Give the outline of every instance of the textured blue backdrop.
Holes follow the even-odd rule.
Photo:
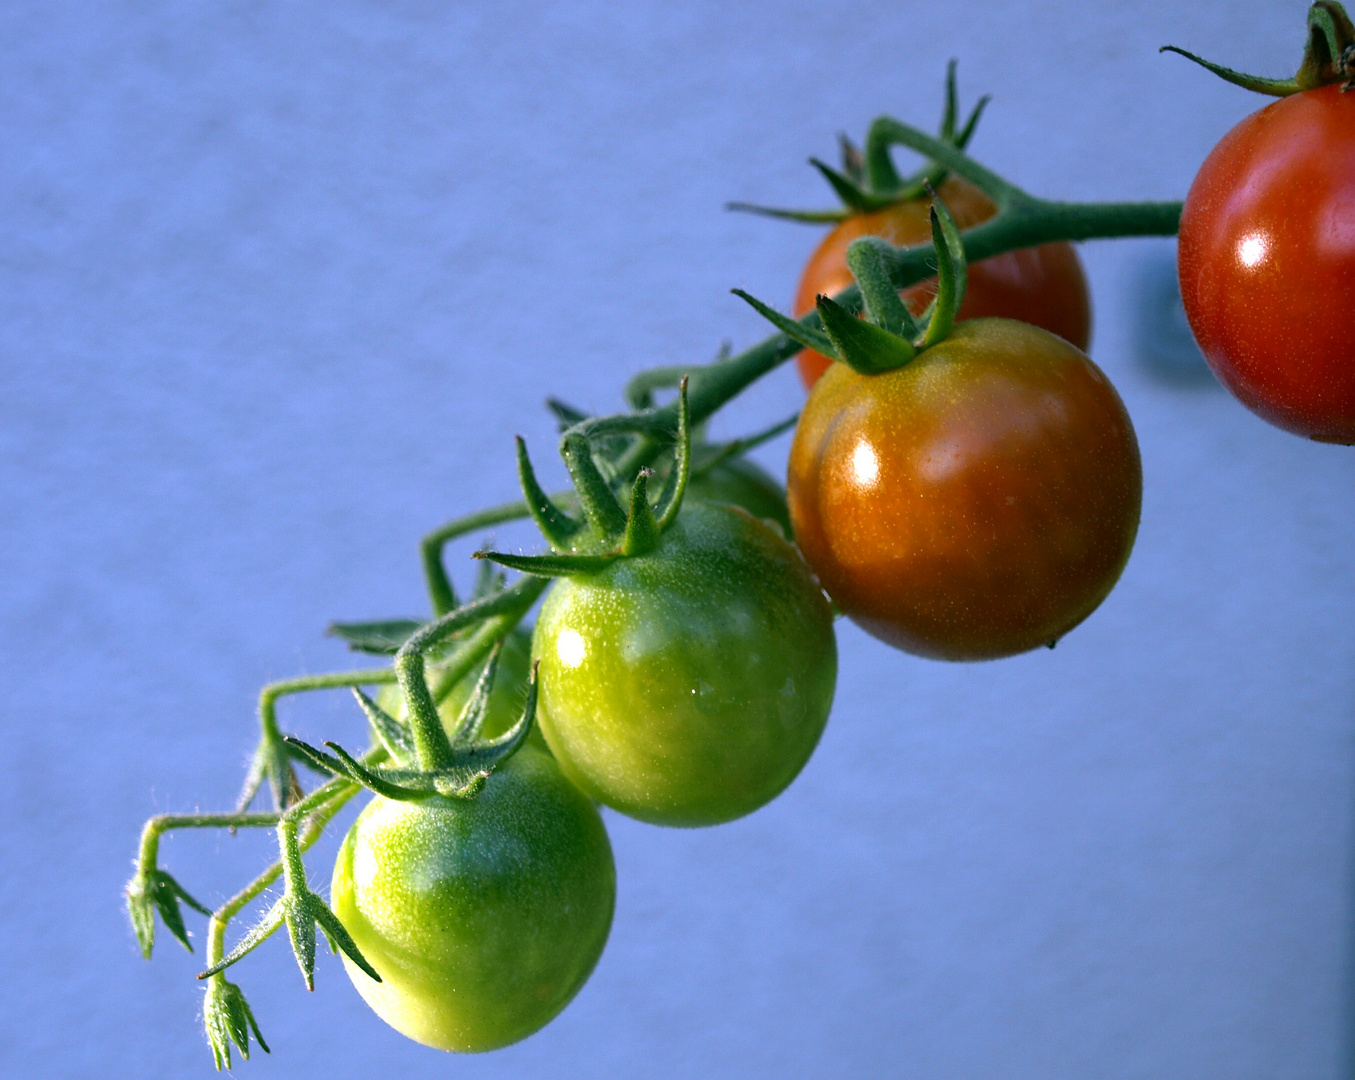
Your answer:
[[[0,1063],[7,1075],[128,1077],[206,1075],[195,961],[168,941],[151,965],[140,960],[119,901],[140,824],[152,811],[229,805],[254,736],[253,698],[264,680],[347,665],[349,657],[319,633],[327,620],[422,611],[415,539],[448,516],[513,495],[512,434],[551,461],[546,392],[607,411],[637,367],[709,358],[723,337],[750,344],[764,329],[728,288],[786,302],[815,231],[723,212],[726,199],[815,206],[828,194],[804,161],[885,110],[929,127],[938,115],[945,59],[958,56],[963,97],[996,95],[973,149],[1037,193],[1074,198],[1179,198],[1208,147],[1258,101],[1155,49],[1170,41],[1268,75],[1293,70],[1304,3],[626,3],[71,3],[10,0],[0,8],[0,646],[7,762],[0,787]],[[609,816],[621,883],[609,950],[580,998],[544,1033],[500,1054],[456,1061],[404,1041],[365,1010],[336,961],[323,959],[310,997],[279,939],[238,971],[275,1053],[242,1067],[266,1075],[532,1077],[1335,1077],[1346,1069],[1355,693],[1355,451],[1305,443],[1262,425],[1208,382],[1163,374],[1183,359],[1160,297],[1170,243],[1087,244],[1097,316],[1093,354],[1120,387],[1137,423],[1147,474],[1142,534],[1121,586],[1057,651],[970,667],[897,655],[844,624],[839,699],[821,749],[788,794],[751,818],[712,831],[661,831]],[[164,844],[165,863],[203,896],[217,900],[272,853],[265,837],[179,836]],[[361,737],[352,702],[336,695],[284,705],[284,721],[309,737]],[[783,370],[719,422],[731,433],[788,414],[801,392]],[[785,441],[762,455],[779,469]]]

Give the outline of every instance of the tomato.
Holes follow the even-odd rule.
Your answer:
[[[1089,291],[1079,258],[1071,244],[1060,242],[1004,253],[969,265],[967,290],[957,318],[1004,317],[1031,323],[1058,335],[1084,351],[1089,346],[1091,321]],[[841,222],[826,236],[807,263],[793,304],[797,319],[814,308],[817,295],[834,295],[855,282],[845,259],[851,241],[866,235],[878,236],[898,246],[932,242],[928,199],[912,199],[871,213],[854,215]],[[944,180],[937,192],[963,230],[995,216],[996,206],[979,188],[953,175]],[[817,352],[805,349],[796,360],[806,388],[811,388],[833,361]],[[913,315],[920,314],[936,293],[934,277],[900,292]]]
[[[996,658],[1052,643],[1088,616],[1108,594],[1126,563],[1137,531],[1142,489],[1140,457],[1130,418],[1110,382],[1082,352],[1049,332],[1010,320],[980,319],[958,324],[950,336],[895,371],[868,377],[835,363],[810,393],[791,447],[788,494],[795,535],[805,557],[838,607],[869,632],[894,646],[924,656],[957,660]]]
[[[1245,118],[1218,143],[1199,170],[1184,204],[1177,252],[1182,296],[1190,325],[1208,363],[1225,386],[1249,409],[1283,429],[1324,442],[1355,443],[1355,94],[1330,85],[1288,96]]]
[[[530,633],[518,627],[505,638],[481,733],[483,738],[493,738],[506,732],[516,724],[522,713],[530,671]],[[438,712],[444,727],[450,732],[468,702],[485,667],[484,661],[476,666],[448,692],[439,704]],[[388,685],[381,690],[376,702],[388,713],[401,721],[408,717],[405,702],[398,686]],[[546,745],[535,727],[528,737],[529,742],[541,749]],[[438,666],[431,665],[428,673],[431,685],[436,689],[438,681]]]
[[[741,457],[734,457],[721,462],[707,471],[692,476],[687,487],[686,498],[741,507],[756,517],[775,522],[787,538],[791,537],[791,528],[784,490],[779,483],[751,460]]]
[[[618,559],[599,573],[556,581],[544,601],[534,634],[533,653],[540,663],[538,717],[545,738],[567,776],[594,798],[628,815],[657,824],[695,826],[726,822],[763,806],[790,784],[811,755],[828,718],[836,677],[836,648],[830,608],[798,552],[771,527],[739,508],[688,501],[650,554]]]
[[[491,774],[480,794],[470,799],[431,797],[419,803],[374,798],[350,828],[338,855],[332,878],[331,907],[383,981],[375,983],[345,956],[343,961],[358,992],[382,1019],[408,1037],[435,1048],[465,1052],[492,1050],[527,1037],[555,1017],[581,988],[600,957],[609,932],[615,900],[615,870],[609,841],[597,810],[563,775],[548,755],[526,745]]]

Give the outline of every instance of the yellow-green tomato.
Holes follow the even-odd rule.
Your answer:
[[[596,800],[643,821],[678,826],[710,825],[735,819],[764,805],[789,785],[810,757],[829,715],[836,677],[836,650],[830,607],[796,549],[767,524],[737,507],[688,502],[650,554],[619,559],[597,574],[558,580],[546,597],[533,637],[533,655],[540,661],[538,719],[543,733],[566,775]]]
[[[395,1029],[422,1044],[449,1051],[476,1052],[507,1046],[535,1032],[557,1015],[581,988],[600,957],[609,932],[615,900],[615,871],[609,840],[595,805],[566,780],[550,755],[526,745],[494,771],[479,794],[471,799],[432,797],[422,802],[399,802],[376,797],[352,825],[338,855],[332,879],[331,907],[382,979],[378,984],[344,957],[350,978],[369,1006]]]
[[[518,628],[505,638],[481,733],[483,738],[493,738],[510,730],[521,718],[530,671],[531,633]],[[485,662],[481,662],[451,688],[439,703],[438,709],[444,728],[451,731],[469,700],[485,667]],[[403,721],[407,716],[406,704],[398,685],[384,686],[376,700],[388,714]],[[429,682],[436,692],[439,681],[439,668],[433,664],[428,671]],[[546,745],[535,727],[529,736],[530,742],[543,750]]]

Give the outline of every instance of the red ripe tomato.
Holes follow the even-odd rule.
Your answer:
[[[949,337],[894,371],[866,377],[837,362],[814,387],[802,412],[790,453],[788,494],[795,539],[837,607],[870,633],[906,651],[940,659],[977,660],[1010,655],[1052,643],[1087,617],[1109,593],[1128,560],[1138,526],[1142,487],[1140,457],[1130,418],[1110,382],[1083,353],[1053,334],[1013,320],[978,319],[959,324]]]
[[[1178,254],[1181,292],[1192,331],[1214,373],[1241,402],[1264,419],[1288,431],[1326,442],[1355,444],[1355,93],[1330,85],[1288,96],[1245,118],[1222,139],[1206,159],[1187,194],[1181,221]]]
[[[1058,335],[1084,351],[1089,345],[1091,320],[1088,288],[1079,258],[1071,244],[1060,242],[1005,253],[978,262],[968,267],[968,287],[957,318],[1000,317],[1025,321]],[[817,295],[833,295],[855,282],[845,259],[850,242],[865,235],[876,235],[898,246],[932,242],[928,198],[903,201],[873,213],[853,215],[836,226],[823,240],[807,264],[795,298],[794,314],[798,318],[814,308]],[[943,182],[937,192],[963,230],[993,217],[997,207],[978,187],[953,175]],[[804,350],[797,359],[802,381],[810,389],[833,361],[814,350]],[[912,314],[920,314],[935,294],[936,280],[929,279],[901,292]]]

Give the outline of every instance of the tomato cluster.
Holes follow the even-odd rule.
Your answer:
[[[481,1052],[517,1042],[549,1022],[579,991],[602,955],[615,909],[616,871],[599,804],[652,824],[689,827],[726,823],[767,805],[804,769],[828,721],[838,670],[833,607],[888,644],[934,660],[985,661],[1053,645],[1100,606],[1126,567],[1138,530],[1143,478],[1135,430],[1114,386],[1087,355],[1091,313],[1081,263],[1066,238],[1095,232],[1054,205],[1024,194],[960,154],[981,108],[955,133],[953,72],[939,141],[883,117],[862,154],[844,140],[844,175],[820,165],[850,209],[785,216],[838,221],[805,266],[794,308],[798,323],[745,296],[803,350],[798,363],[809,394],[795,429],[785,488],[739,453],[790,424],[737,444],[692,446],[693,412],[685,376],[672,412],[653,408],[652,389],[673,387],[675,368],[644,371],[632,385],[634,414],[596,421],[554,402],[574,491],[557,502],[541,490],[519,439],[523,505],[484,512],[433,535],[447,537],[530,512],[552,549],[540,555],[478,554],[529,575],[510,587],[491,565],[473,602],[458,608],[436,548],[429,574],[435,621],[393,620],[335,628],[358,648],[395,655],[394,670],[319,677],[305,688],[391,682],[375,700],[357,692],[375,741],[361,761],[332,744],[333,756],[279,732],[267,690],[261,712],[265,735],[239,812],[214,818],[221,826],[276,825],[284,857],[242,894],[241,905],[282,875],[285,895],[224,959],[224,923],[240,906],[215,912],[204,1016],[218,1066],[262,1036],[241,991],[221,973],[284,923],[309,984],[319,926],[335,945],[356,988],[380,1017],[411,1038],[446,1051]],[[1210,366],[1247,406],[1276,425],[1321,441],[1355,444],[1355,27],[1334,0],[1317,0],[1310,13],[1310,49],[1295,81],[1254,80],[1201,61],[1231,80],[1285,96],[1229,131],[1202,166],[1180,214],[1180,282],[1188,318]],[[180,903],[212,915],[154,862],[167,815],[148,822],[127,903],[147,956],[156,916],[187,946]],[[300,830],[313,835],[360,786],[377,794],[349,829],[332,870],[331,909],[306,885]],[[698,420],[737,392],[737,358],[722,358]],[[925,171],[905,183],[886,158],[898,142],[933,155]],[[1046,238],[966,266],[963,227],[987,229],[985,253]],[[303,798],[290,763],[297,758],[338,778]],[[750,382],[795,346],[775,339],[749,360]],[[278,814],[246,812],[266,775],[276,793]],[[1158,233],[1170,233],[1179,206],[1159,203]],[[534,631],[515,626],[544,593]],[[933,242],[934,261],[895,248]],[[1006,215],[1019,227],[992,242]]]

